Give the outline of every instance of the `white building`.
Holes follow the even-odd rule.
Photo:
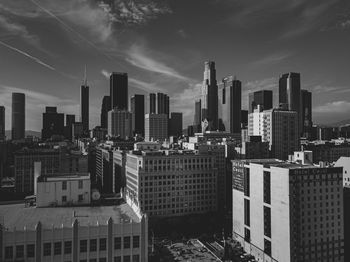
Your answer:
[[[145,141],[162,141],[168,138],[168,115],[166,114],[145,114]]]
[[[343,167],[343,186],[346,187],[350,187],[350,157],[340,157],[337,162],[336,160],[335,166],[338,167]]]
[[[293,111],[288,111],[281,109],[274,109],[263,111],[259,104],[258,108],[254,110],[254,112],[249,114],[248,121],[248,136],[262,136],[262,142],[269,142],[271,154],[274,158],[280,159],[287,160],[289,155],[294,153],[294,151],[298,151],[300,147],[299,141],[298,118],[298,113]]]
[[[250,160],[232,161],[233,167],[233,237],[239,241],[247,252],[253,255],[259,261],[295,262],[300,261],[334,261],[339,262],[344,261],[344,227],[342,167],[326,167],[322,168],[310,165],[304,165],[272,159],[261,159],[259,160]]]
[[[115,137],[119,136],[120,138],[125,139],[132,137],[132,113],[128,111],[124,110],[112,109],[114,110],[109,111],[108,114],[108,135],[112,137]]]

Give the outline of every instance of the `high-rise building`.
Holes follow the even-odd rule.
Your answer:
[[[263,111],[259,104],[253,113],[249,114],[248,129],[248,136],[262,136],[262,142],[269,142],[269,145],[272,157],[283,160],[287,160],[289,155],[294,153],[294,151],[298,151],[300,146],[299,143],[298,117],[297,113],[293,111],[289,111],[281,109],[272,109]]]
[[[109,96],[104,96],[102,101],[101,114],[101,124],[100,122],[101,128],[108,128],[108,111],[112,110],[111,109],[111,97]]]
[[[132,113],[126,110],[120,110],[116,108],[114,108],[114,109],[108,112],[108,135],[112,137],[119,137],[122,139],[127,139],[132,137]]]
[[[5,108],[4,106],[0,106],[0,140],[5,140]]]
[[[289,111],[293,111],[297,112],[298,116],[299,134],[300,135],[302,130],[303,122],[302,123],[301,92],[301,85],[300,74],[298,73],[286,73],[288,74],[283,74],[279,79],[279,104],[285,106]]]
[[[218,111],[219,116],[218,129],[221,131],[226,131],[232,133],[241,133],[241,105],[242,95],[241,86],[241,82],[234,77],[230,76],[223,79],[222,82],[219,86],[219,100]]]
[[[113,72],[110,77],[110,92],[111,106],[110,110],[116,108],[120,110],[128,110],[128,77],[127,73]]]
[[[201,125],[202,118],[201,117],[201,101],[200,99],[195,101],[195,110],[194,121],[193,125],[197,126]]]
[[[145,100],[144,95],[135,94],[135,95],[131,97],[131,105],[132,121],[132,125],[134,134],[138,134],[142,136],[144,136],[144,126],[145,106],[144,102]]]
[[[182,135],[183,123],[183,114],[178,112],[172,112],[169,121],[169,136],[176,136],[178,137]]]
[[[286,262],[309,261],[331,261],[344,262],[344,215],[343,194],[342,167],[321,167],[271,159],[232,161],[232,171],[233,179],[232,188],[233,208],[232,212],[233,220],[233,238],[241,243],[245,250],[255,257],[257,261],[281,261]]]
[[[242,129],[246,129],[248,125],[248,110],[241,110],[241,125]]]
[[[85,66],[85,70],[84,81],[82,85],[81,84],[80,93],[80,121],[82,122],[83,126],[84,133],[87,134],[89,133],[89,87],[87,84],[86,68]]]
[[[25,138],[25,94],[21,93],[12,93],[12,140],[17,140]]]
[[[301,113],[302,117],[302,127],[303,129],[301,133],[302,133],[303,137],[310,139],[311,137],[313,123],[312,122],[312,93],[306,90],[301,90],[301,99],[302,109]]]
[[[57,113],[57,107],[46,107],[46,111],[43,114],[42,139],[44,140],[49,139],[53,136],[56,135],[60,136],[64,136],[64,114],[62,113]]]
[[[65,130],[65,137],[71,141],[72,139],[72,126],[75,122],[75,115],[69,114],[67,114],[66,117],[66,124],[64,128]]]
[[[157,114],[167,114],[168,118],[169,116],[169,96],[163,93],[157,93]]]
[[[268,110],[273,108],[273,91],[271,90],[261,90],[249,94],[249,102],[248,107],[249,105],[248,112],[250,113],[254,112],[254,109],[256,109],[258,104],[259,105],[262,106],[263,110]]]
[[[162,141],[168,138],[168,116],[165,114],[145,114],[145,141],[152,141],[150,140],[158,141],[156,140]]]
[[[157,99],[156,98],[156,94],[154,93],[150,93],[149,96],[149,113],[151,114],[155,114],[157,113],[156,108],[156,103]]]
[[[201,106],[202,110],[202,120],[207,119],[208,121],[208,130],[217,130],[218,126],[218,87],[217,83],[216,76],[215,62],[211,61],[205,62],[204,78],[202,86],[202,98],[201,102],[202,102]]]

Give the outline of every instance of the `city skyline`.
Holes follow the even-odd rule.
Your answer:
[[[0,103],[6,107],[6,130],[11,126],[11,92],[21,92],[26,94],[26,130],[41,130],[41,115],[47,106],[57,106],[60,112],[79,115],[79,89],[83,78],[82,69],[87,63],[90,92],[90,124],[92,128],[100,123],[100,106],[103,95],[109,95],[109,73],[115,71],[129,73],[129,95],[162,92],[170,96],[170,111],[184,113],[184,127],[193,122],[193,101],[200,98],[203,66],[204,61],[212,60],[216,62],[218,82],[227,75],[236,75],[242,82],[242,109],[248,109],[248,93],[262,89],[273,90],[275,107],[278,100],[278,77],[285,72],[301,72],[301,88],[313,92],[313,116],[315,124],[330,123],[345,119],[350,108],[348,82],[346,64],[349,59],[347,48],[349,41],[349,17],[346,12],[350,6],[344,1],[295,1],[289,4],[266,1],[253,7],[250,2],[200,1],[202,16],[194,21],[190,18],[197,12],[199,1],[169,3],[134,1],[133,8],[123,1],[118,1],[119,13],[93,1],[64,1],[58,6],[57,1],[3,1],[0,6],[0,26],[2,33],[0,48],[2,70],[0,74]],[[209,33],[207,44],[200,41]],[[211,14],[210,22],[203,18]],[[15,73],[20,71],[20,77]]]

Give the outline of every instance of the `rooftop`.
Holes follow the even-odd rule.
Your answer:
[[[120,223],[122,222],[127,223],[131,221],[136,222],[140,222],[140,219],[128,204],[125,203],[117,206],[92,206],[70,207],[47,207],[43,208],[31,207],[27,207],[23,204],[0,205],[0,216],[4,223],[5,228],[12,231],[15,227],[20,230],[25,227],[28,229],[35,229],[36,224],[40,221],[42,224],[43,228],[62,227],[71,227],[76,218],[81,226],[95,225],[98,224],[106,225],[109,218],[112,218],[114,223]]]
[[[66,173],[48,174],[40,175],[38,178],[38,182],[55,181],[65,180],[82,179],[90,179],[90,174],[86,172],[84,173]]]

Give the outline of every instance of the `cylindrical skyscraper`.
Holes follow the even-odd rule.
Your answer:
[[[25,138],[25,94],[21,93],[12,93],[12,140],[17,140]]]

